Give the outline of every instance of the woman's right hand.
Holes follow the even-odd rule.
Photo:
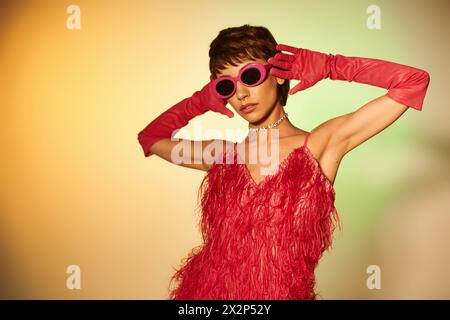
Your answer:
[[[223,114],[230,118],[234,118],[234,114],[231,110],[226,107],[227,103],[227,99],[221,99],[215,96],[213,92],[214,89],[212,85],[212,81],[214,80],[211,74],[210,80],[201,90],[195,93],[199,98],[198,106],[200,106],[207,109],[205,112],[209,110]]]

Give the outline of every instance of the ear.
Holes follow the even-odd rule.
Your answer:
[[[277,77],[275,77],[277,82],[279,85],[283,85],[285,81],[285,79]]]

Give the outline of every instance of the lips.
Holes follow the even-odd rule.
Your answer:
[[[245,113],[248,113],[252,111],[256,108],[257,103],[252,103],[254,104],[246,104],[241,107],[240,110],[241,111]]]

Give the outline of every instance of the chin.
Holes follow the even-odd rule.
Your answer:
[[[263,117],[262,116],[254,115],[253,116],[249,116],[245,118],[245,119],[250,125],[258,127],[259,126],[261,126],[261,122],[263,121]]]

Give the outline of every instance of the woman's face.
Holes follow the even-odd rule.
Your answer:
[[[265,118],[273,109],[278,104],[281,106],[278,95],[277,86],[283,84],[285,80],[274,76],[270,75],[268,70],[265,81],[254,87],[248,87],[239,81],[236,84],[236,90],[233,96],[232,96],[227,100],[238,114],[250,123],[258,123],[258,121]],[[258,62],[264,64],[268,62],[264,60],[258,59],[256,60],[247,60],[235,67],[234,66],[226,65],[226,69],[223,70],[216,75],[217,77],[224,76],[230,76],[234,77],[238,76],[240,70],[248,64]],[[249,104],[257,104],[255,108],[252,111],[246,112],[242,109],[242,105]]]

